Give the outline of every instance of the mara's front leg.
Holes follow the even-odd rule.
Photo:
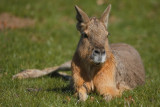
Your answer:
[[[76,93],[75,93],[78,97],[80,101],[84,101],[87,100],[88,97],[87,92],[87,87],[84,86],[85,80],[84,82],[83,77],[82,79],[78,73],[73,73],[72,78],[73,76],[72,80],[73,78],[73,83],[74,89]]]
[[[97,74],[94,79],[94,84],[96,89],[99,94],[100,92],[100,95],[104,95],[103,96],[106,101],[110,101],[113,97],[117,97],[121,95],[120,91],[117,89],[115,82],[114,76],[114,72],[110,71],[106,72],[108,71],[101,71],[98,73]]]
[[[83,74],[83,70],[82,72],[81,70],[73,61],[71,65],[72,69],[72,72],[73,86],[77,96],[78,96],[79,100],[82,101],[86,101],[88,97],[87,92],[88,94],[91,90],[91,87],[90,82],[86,82],[86,76],[85,75],[87,74]]]

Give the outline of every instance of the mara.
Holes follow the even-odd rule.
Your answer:
[[[77,24],[77,28],[81,35],[80,39],[73,57],[72,61],[66,63],[56,67],[47,68],[43,70],[31,69],[26,70],[13,76],[13,78],[29,78],[29,77],[33,78],[48,74],[57,71],[67,70],[71,69],[72,73],[71,79],[71,83],[80,101],[84,101],[87,100],[88,94],[93,91],[95,91],[104,97],[107,102],[115,97],[121,96],[123,91],[132,89],[139,85],[143,85],[145,82],[145,72],[143,64],[140,56],[138,52],[131,46],[127,44],[123,43],[109,44],[108,37],[109,33],[107,29],[108,25],[109,14],[111,9],[111,4],[106,9],[102,15],[100,19],[94,18],[96,17],[89,18],[87,14],[81,9],[77,6],[75,6],[76,11],[77,15],[76,14]]]

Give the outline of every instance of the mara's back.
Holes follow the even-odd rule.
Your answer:
[[[145,73],[143,64],[141,58],[139,54],[136,50],[136,49],[131,46],[127,44],[122,43],[119,43],[115,44],[111,44],[110,46],[112,50],[113,55],[114,54],[116,65],[116,84],[122,84],[129,87],[130,88],[134,88],[138,85],[141,85],[145,83]]]

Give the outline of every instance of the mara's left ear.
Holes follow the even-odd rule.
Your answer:
[[[105,10],[100,19],[105,25],[107,29],[108,23],[109,15],[111,8],[111,4],[109,4],[107,8]]]

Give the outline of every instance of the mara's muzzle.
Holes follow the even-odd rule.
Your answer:
[[[105,62],[106,60],[106,54],[105,49],[94,49],[92,52],[91,58],[95,64],[101,64]]]

